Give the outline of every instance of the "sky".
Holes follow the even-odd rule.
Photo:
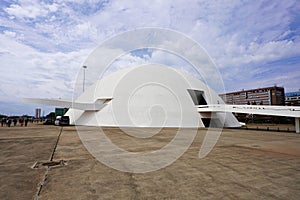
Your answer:
[[[300,90],[300,3],[296,0],[265,0],[248,1],[238,0],[154,0],[150,1],[104,0],[0,0],[0,114],[13,115],[34,114],[34,107],[42,107],[46,115],[53,108],[39,105],[30,105],[22,102],[22,98],[26,97],[63,98],[72,98],[76,76],[82,72],[82,65],[92,51],[106,40],[126,31],[148,27],[164,28],[180,32],[199,43],[209,55],[221,73],[226,92],[276,85],[284,87],[286,92],[296,91]],[[117,66],[125,63],[135,65],[151,62],[174,66],[185,65],[177,57],[158,50],[146,50],[129,53],[116,61]]]

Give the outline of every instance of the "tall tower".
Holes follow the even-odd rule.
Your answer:
[[[36,108],[35,111],[35,118],[37,118],[37,119],[41,117],[41,108]]]

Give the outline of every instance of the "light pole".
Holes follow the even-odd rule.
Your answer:
[[[85,71],[87,68],[87,66],[83,66],[83,74],[84,72],[83,77],[83,91],[84,93],[85,85]]]

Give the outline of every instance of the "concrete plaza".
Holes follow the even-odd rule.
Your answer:
[[[157,171],[141,174],[125,173],[110,168],[96,160],[85,148],[79,138],[75,127],[60,127],[29,124],[29,127],[0,127],[0,148],[1,152],[0,159],[0,199],[296,199],[300,199],[300,134],[279,132],[232,129],[224,129],[222,134],[216,146],[208,156],[202,159],[197,156],[207,129],[200,129],[193,143],[183,156],[169,166]],[[105,133],[113,142],[126,149],[137,152],[142,151],[152,151],[160,148],[170,142],[176,133],[176,129],[163,129],[159,134],[147,139],[141,139],[126,135],[119,128],[104,128]],[[137,129],[134,131],[148,131],[145,129]]]

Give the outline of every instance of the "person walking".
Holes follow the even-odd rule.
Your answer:
[[[11,119],[7,119],[7,126],[10,127],[12,122]]]
[[[25,121],[25,127],[27,127],[28,122],[28,118],[26,118]]]
[[[13,122],[14,126],[18,125],[17,124],[17,119],[15,118],[14,117]]]
[[[23,118],[20,118],[19,121],[19,122],[22,127],[24,122]]]

